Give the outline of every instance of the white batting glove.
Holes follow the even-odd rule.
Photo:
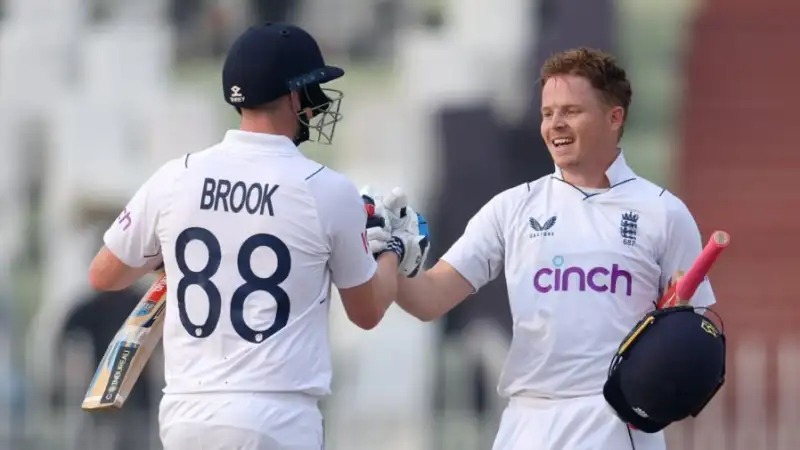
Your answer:
[[[388,220],[393,240],[386,246],[391,250],[392,245],[402,246],[403,254],[398,270],[406,277],[415,277],[425,264],[429,249],[429,235],[427,223],[424,217],[413,210],[408,204],[407,197],[403,190],[395,187],[383,200],[384,212]]]
[[[383,203],[379,195],[368,188],[364,188],[361,192],[362,199],[364,202],[368,217],[366,225],[366,235],[370,251],[377,260],[379,254],[387,250],[387,247],[392,237],[388,219],[385,214]]]

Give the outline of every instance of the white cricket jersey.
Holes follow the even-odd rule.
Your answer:
[[[105,245],[127,265],[139,268],[162,253],[169,287],[163,341],[165,357],[166,394],[214,392],[299,392],[318,397],[330,393],[331,368],[328,328],[331,282],[344,289],[367,283],[376,270],[376,262],[367,249],[365,232],[366,214],[358,189],[344,176],[303,156],[290,139],[281,136],[230,130],[222,142],[201,152],[189,154],[165,164],[143,185],[105,235]]]
[[[650,311],[674,272],[687,269],[703,248],[698,228],[686,206],[673,194],[638,176],[628,167],[621,152],[606,173],[612,188],[600,193],[588,193],[564,181],[559,170],[535,181],[512,188],[494,197],[470,220],[463,235],[442,258],[456,269],[477,290],[505,270],[513,327],[513,338],[497,390],[504,396],[520,395],[550,398],[565,398],[601,393],[613,355],[624,337],[645,314]],[[710,284],[705,280],[691,301],[696,306],[708,306],[716,302]]]

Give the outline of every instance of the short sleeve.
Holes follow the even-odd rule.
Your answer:
[[[156,231],[159,209],[158,202],[160,193],[158,189],[164,189],[167,184],[171,167],[169,163],[161,168],[142,185],[123,209],[117,218],[110,226],[104,234],[104,242],[106,247],[125,264],[131,267],[141,267],[145,265],[153,258],[159,257],[161,252],[160,245]]]
[[[462,275],[473,287],[476,292],[487,283],[493,280],[501,273],[504,259],[504,241],[499,211],[501,206],[501,197],[496,196],[476,213],[470,220],[467,225],[464,233],[441,258]]]
[[[320,206],[320,218],[323,227],[328,233],[331,251],[328,263],[331,273],[333,283],[340,289],[355,287],[365,283],[371,279],[377,268],[377,264],[368,247],[366,235],[366,223],[367,217],[363,202],[357,188],[342,176],[324,178],[326,182],[315,189],[315,195]]]
[[[667,209],[665,249],[659,263],[661,270],[660,288],[662,292],[666,289],[670,279],[676,272],[688,270],[702,251],[703,245],[699,229],[692,215],[684,203],[674,197]],[[705,307],[713,305],[716,301],[713,289],[707,277],[701,284],[689,303],[696,307]]]

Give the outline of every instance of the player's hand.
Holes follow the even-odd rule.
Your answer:
[[[678,282],[685,274],[684,272],[679,270],[680,271],[676,271],[668,281],[668,287],[676,287]]]
[[[678,270],[671,277],[668,282],[668,287],[673,290],[677,289],[677,284],[680,279],[684,277],[685,273],[684,271]],[[679,299],[673,306],[681,306],[689,304],[690,299]]]
[[[414,277],[425,264],[429,250],[429,235],[427,223],[424,217],[409,206],[406,194],[399,188],[395,188],[383,200],[383,204],[385,216],[388,220],[393,240],[388,246],[402,244],[404,251],[399,267],[400,272],[407,277]]]
[[[685,305],[689,303],[688,299],[677,300],[677,284],[681,278],[686,274],[682,271],[676,271],[668,280],[665,289],[660,295],[659,301],[655,302],[656,307],[660,309]]]
[[[388,221],[385,215],[383,204],[379,196],[368,188],[364,188],[361,192],[367,214],[366,234],[369,250],[377,260],[378,255],[387,250],[387,247],[392,237]]]

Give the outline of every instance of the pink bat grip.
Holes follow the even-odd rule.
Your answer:
[[[727,247],[730,242],[730,236],[727,232],[721,231],[715,231],[702,251],[691,267],[678,282],[676,288],[678,300],[687,300],[691,298],[710,270],[711,267],[723,250]]]

